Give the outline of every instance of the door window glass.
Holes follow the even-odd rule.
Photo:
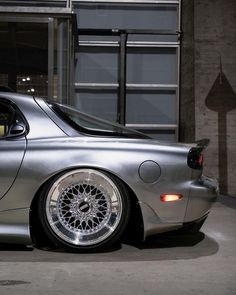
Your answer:
[[[13,111],[8,107],[2,104],[0,104],[0,138],[6,137],[8,133],[8,132],[13,120]]]

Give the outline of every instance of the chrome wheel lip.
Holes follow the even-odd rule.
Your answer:
[[[88,246],[98,244],[102,242],[111,236],[120,223],[122,212],[122,199],[119,190],[114,182],[105,174],[99,171],[92,169],[77,169],[64,174],[58,179],[55,182],[49,190],[46,200],[46,217],[52,231],[64,241],[76,246]],[[105,202],[110,203],[108,207],[109,211],[105,218],[105,222],[101,223],[101,226],[97,226],[96,230],[85,231],[73,230],[73,228],[69,228],[61,218],[58,208],[58,200],[65,190],[71,185],[75,185],[79,181],[90,182],[103,192],[107,194]]]

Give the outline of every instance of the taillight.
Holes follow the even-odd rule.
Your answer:
[[[198,159],[198,165],[201,167],[203,167],[204,158],[203,154],[200,154],[199,158]]]
[[[193,169],[199,169],[199,170],[203,168],[204,157],[203,156],[202,152],[202,148],[191,148],[188,155],[188,166]]]

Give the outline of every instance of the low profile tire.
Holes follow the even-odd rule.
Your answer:
[[[128,222],[130,210],[130,203],[127,190],[123,183],[118,179],[104,172],[92,169],[78,169],[60,175],[53,179],[42,191],[39,199],[38,208],[38,213],[39,219],[48,238],[57,246],[69,250],[89,250],[96,251],[105,249],[116,243],[120,238]]]

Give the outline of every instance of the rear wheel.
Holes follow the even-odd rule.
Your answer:
[[[39,218],[46,233],[49,238],[55,245],[71,250],[101,250],[117,242],[121,236],[127,224],[130,210],[130,206],[129,197],[125,186],[120,180],[104,172],[92,169],[77,169],[60,175],[44,188],[39,199],[38,208]]]

